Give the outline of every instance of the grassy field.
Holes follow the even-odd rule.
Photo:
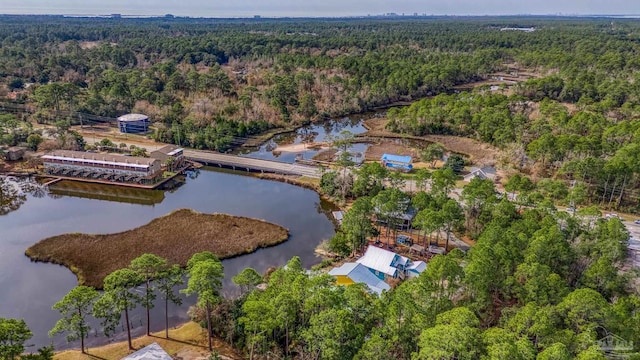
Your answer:
[[[150,336],[144,336],[133,340],[133,345],[135,349],[140,349],[154,342],[156,342],[168,353],[175,358],[193,359],[202,358],[206,359],[209,354],[206,347],[207,342],[206,331],[196,323],[192,322],[188,322],[180,327],[169,331],[169,339],[164,339],[164,331],[154,333]],[[54,360],[77,360],[100,359],[112,360],[113,359],[120,359],[132,353],[128,348],[127,341],[89,349],[88,354],[84,355],[78,350],[70,350],[57,353],[54,357]],[[229,345],[218,339],[214,339],[214,348],[219,354],[232,359],[241,359],[242,357],[233,350]]]
[[[260,220],[221,214],[204,214],[182,208],[138,228],[120,233],[103,235],[73,233],[56,236],[45,239],[28,248],[25,253],[33,260],[64,265],[73,271],[77,276],[80,284],[101,288],[104,277],[115,270],[128,266],[131,260],[144,253],[152,253],[184,266],[190,257],[195,253],[208,250],[222,258],[226,258],[252,252],[258,248],[275,245],[288,240],[288,230],[280,226]]]

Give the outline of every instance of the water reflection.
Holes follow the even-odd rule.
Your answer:
[[[299,154],[306,160],[310,160],[321,151],[316,148],[305,148],[301,151],[293,152],[281,152],[277,151],[278,145],[308,144],[329,141],[329,136],[339,134],[342,130],[347,130],[355,134],[365,133],[366,129],[362,124],[362,120],[370,118],[379,113],[367,113],[338,119],[325,121],[317,124],[311,124],[300,128],[293,132],[277,135],[259,147],[254,149],[244,149],[239,151],[240,155],[269,160],[274,160],[293,163]],[[364,153],[368,145],[366,144],[354,144],[352,151]]]
[[[48,195],[47,187],[34,181],[30,178],[20,179],[13,177],[0,176],[0,216],[5,215],[20,208],[27,201],[27,195],[31,195],[35,198],[42,198]]]
[[[50,193],[55,195],[64,196],[70,196],[90,199],[111,201],[145,205],[152,205],[161,203],[165,199],[164,191],[156,190],[142,189],[110,185],[87,183],[72,181],[62,181],[55,184],[50,187]]]
[[[331,209],[315,192],[288,184],[227,173],[209,171],[205,168],[200,173],[186,178],[186,185],[162,194],[163,199],[147,193],[138,193],[118,188],[91,188],[72,183],[73,196],[53,190],[48,197],[41,185],[32,182],[27,186],[17,182],[20,192],[5,183],[11,193],[24,195],[20,205],[0,218],[0,312],[0,317],[24,318],[35,335],[30,341],[37,347],[50,344],[47,333],[59,318],[59,314],[50,307],[77,284],[77,279],[68,269],[57,265],[30,262],[24,254],[25,249],[44,238],[69,232],[96,233],[114,233],[135,228],[179,208],[188,208],[207,213],[217,212],[263,219],[287,227],[291,238],[285,243],[250,254],[222,261],[225,267],[224,292],[227,296],[236,293],[230,279],[249,265],[261,273],[272,267],[284,265],[292,256],[300,256],[305,267],[320,262],[313,252],[316,246],[333,235],[334,228],[327,214]],[[188,320],[187,309],[196,299],[189,298],[181,307],[170,307],[170,320],[172,325]],[[125,194],[124,198],[117,201],[103,201],[90,193],[117,189]],[[135,336],[144,333],[144,312],[140,309],[131,314]],[[152,327],[155,331],[163,329],[164,307],[159,305],[154,311]],[[68,347],[63,337],[56,337],[52,341],[57,349]],[[107,343],[108,339],[99,336],[91,338],[91,346]],[[121,332],[116,339],[122,339],[127,335]],[[183,241],[190,241],[186,233]]]
[[[78,283],[76,277],[66,268],[50,264],[32,263],[24,254],[24,250],[43,238],[71,232],[96,233],[113,233],[132,229],[179,208],[188,208],[207,213],[218,212],[261,219],[281,225],[290,230],[289,241],[274,247],[261,249],[251,254],[224,260],[225,274],[223,289],[225,296],[233,296],[237,291],[230,279],[249,265],[263,274],[268,268],[284,265],[292,256],[299,256],[306,267],[319,262],[314,252],[316,245],[334,235],[334,227],[330,220],[331,204],[322,201],[315,192],[292,185],[206,169],[185,174],[186,185],[177,187],[165,192],[70,182],[60,182],[48,192],[47,188],[33,181],[0,178],[0,216],[0,244],[0,317],[24,318],[35,335],[30,341],[37,347],[53,344],[58,349],[69,347],[63,337],[48,338],[47,333],[59,318],[59,314],[50,307]],[[246,149],[244,156],[294,162],[297,153],[278,153],[274,151],[278,144],[303,144],[326,141],[328,136],[346,129],[355,134],[366,132],[361,122],[363,118],[371,118],[371,113],[307,126],[288,134],[282,134],[256,149]],[[179,307],[172,306],[169,310],[170,324],[175,325],[188,320],[187,309],[196,300],[190,297]],[[139,309],[131,313],[133,333],[136,337],[144,333],[144,311]],[[152,330],[162,330],[164,314],[162,305],[152,310]],[[110,341],[96,333],[88,342],[91,347]],[[306,148],[302,153],[304,159],[310,159],[320,151]],[[365,152],[367,144],[355,144],[351,151]],[[124,330],[111,340],[118,341],[127,338]],[[184,241],[190,241],[185,233]]]

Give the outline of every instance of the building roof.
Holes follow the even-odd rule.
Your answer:
[[[139,121],[148,120],[148,116],[143,114],[130,113],[132,114],[128,114],[120,116],[117,120],[126,122],[133,121]]]
[[[412,220],[417,216],[418,210],[412,207],[408,207],[406,211],[401,214],[393,214],[396,218],[408,221]]]
[[[423,252],[425,249],[425,247],[421,245],[415,244],[413,244],[410,248],[410,250],[418,252]]]
[[[356,262],[344,263],[341,267],[332,269],[329,273],[329,275],[336,276],[346,276],[356,283],[365,283],[374,293],[381,294],[383,290],[390,290],[390,286],[371,273],[371,271],[361,264]]]
[[[465,176],[465,180],[467,178],[479,177],[482,179],[495,179],[497,175],[497,172],[495,168],[490,166],[486,166],[481,168],[473,167],[470,169],[470,173]]]
[[[400,163],[410,164],[412,160],[411,156],[401,156],[399,155],[387,154],[386,153],[382,155],[381,160],[384,161],[389,161],[393,162]]]
[[[481,171],[488,175],[497,175],[497,171],[494,167],[490,166],[485,166],[479,169],[481,170]]]
[[[26,147],[16,146],[12,146],[5,150],[8,152],[15,152],[26,151],[27,149]]]
[[[422,273],[425,269],[426,271],[427,264],[423,261],[414,261],[416,262],[411,262],[407,269],[418,273]]]
[[[365,266],[370,269],[384,273],[390,276],[394,276],[398,270],[398,269],[390,265],[397,259],[404,264],[409,260],[393,252],[370,245],[365,253],[357,262]]]
[[[175,155],[179,152],[184,150],[184,149],[176,145],[169,144],[169,145],[164,146],[154,151],[155,152],[159,152],[166,155],[171,156]]]
[[[335,219],[338,223],[339,225],[343,225],[342,224],[344,213],[343,211],[333,211],[332,214]]]
[[[435,245],[429,245],[428,250],[430,253],[437,254],[444,254],[446,253],[446,249],[443,247],[439,247]]]
[[[55,150],[41,157],[44,161],[48,159],[53,160],[87,160],[97,164],[108,165],[121,165],[125,164],[129,166],[144,168],[148,167],[158,160],[157,159],[141,157],[126,156],[114,154],[102,154],[78,151],[60,150]]]
[[[407,265],[411,263],[411,260],[408,258],[401,255],[398,255],[400,259],[400,263],[404,266],[406,267]]]
[[[160,346],[155,342],[121,359],[122,360],[173,360],[171,356]]]
[[[387,214],[393,218],[402,220],[407,221],[411,221],[417,216],[418,210],[412,207],[408,207],[404,212],[397,212],[389,213]],[[380,209],[376,207],[375,209],[374,209],[376,213],[380,213]]]

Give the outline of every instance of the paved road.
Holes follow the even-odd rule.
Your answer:
[[[233,167],[237,169],[244,170],[264,171],[265,172],[292,175],[296,175],[317,178],[321,178],[321,173],[318,168],[311,166],[287,163],[269,160],[257,159],[213,152],[187,149],[184,152],[185,157],[191,160],[212,165],[221,165],[227,167]]]

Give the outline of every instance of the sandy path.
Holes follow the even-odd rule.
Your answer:
[[[317,150],[328,149],[330,146],[326,143],[301,143],[299,144],[295,144],[279,145],[273,150],[279,152],[302,152],[308,150]]]

